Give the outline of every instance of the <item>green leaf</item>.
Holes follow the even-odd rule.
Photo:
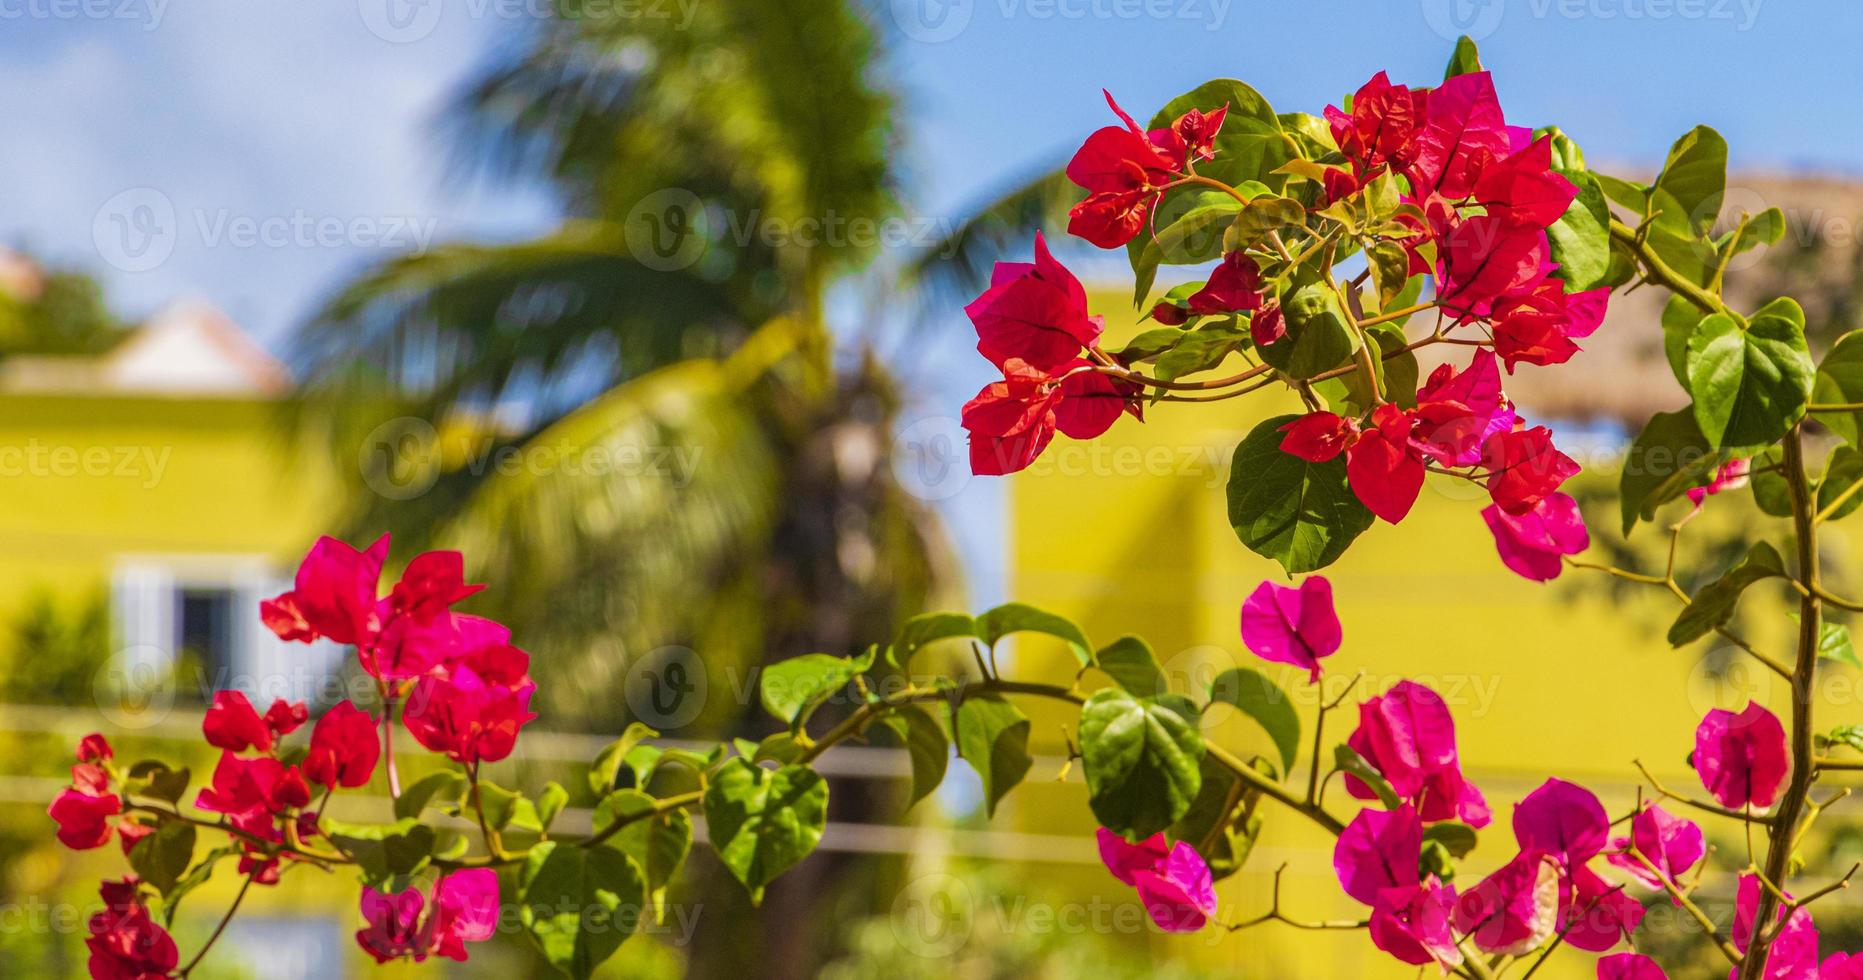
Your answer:
[[[1074,653],[1083,667],[1092,663],[1092,645],[1078,626],[1064,617],[1022,603],[1009,603],[991,609],[976,618],[977,636],[993,649],[1004,636],[1019,632],[1032,632],[1044,634],[1063,640]]]
[[[468,787],[468,779],[462,774],[452,770],[441,770],[430,774],[406,786],[400,796],[394,801],[393,808],[396,818],[416,818],[429,806],[441,807],[449,803],[456,807],[462,802]]]
[[[134,871],[145,881],[166,897],[175,889],[192,864],[196,841],[196,829],[192,824],[172,819],[164,822],[153,832],[136,843],[129,852],[128,861]]]
[[[548,781],[534,803],[541,830],[546,832],[567,803],[569,797],[565,788],[555,781]]]
[[[1841,745],[1863,753],[1863,725],[1844,725],[1833,729],[1828,733],[1814,736],[1821,747]]]
[[[1659,506],[1681,496],[1689,489],[1707,484],[1727,456],[1714,450],[1702,435],[1691,411],[1679,411],[1654,415],[1630,448],[1620,482],[1620,503],[1622,510],[1623,532],[1627,537],[1638,521],[1651,519]]]
[[[1208,318],[1198,328],[1185,334],[1178,344],[1158,357],[1154,376],[1161,380],[1169,381],[1217,367],[1230,353],[1247,348],[1251,342],[1246,318],[1230,315]]]
[[[1128,364],[1143,362],[1159,356],[1174,347],[1190,332],[1182,327],[1166,326],[1143,331],[1116,353],[1121,360]]]
[[[1578,194],[1562,217],[1547,230],[1553,261],[1559,265],[1554,275],[1565,282],[1567,292],[1581,292],[1605,286],[1609,282],[1611,258],[1610,211],[1603,190],[1590,174],[1576,170],[1557,171],[1577,187]]]
[[[713,777],[702,801],[710,840],[721,861],[745,885],[754,904],[760,904],[767,884],[810,853],[817,846],[825,830],[828,789],[825,779],[809,768],[791,765],[772,770],[753,765],[740,757],[727,760]]]
[[[925,646],[947,639],[974,636],[976,632],[975,622],[969,615],[957,613],[930,613],[917,616],[907,621],[896,636],[889,650],[890,659],[896,665],[904,668],[912,655]]]
[[[1730,449],[1767,446],[1783,437],[1804,412],[1810,397],[1814,371],[1803,330],[1803,315],[1794,302],[1785,299],[1757,313],[1745,330],[1732,318],[1722,313],[1704,317],[1688,340],[1687,370],[1697,424],[1711,446]]]
[[[1476,73],[1485,70],[1481,64],[1475,42],[1466,35],[1458,37],[1455,48],[1444,74],[1444,80],[1465,74]]]
[[[1646,213],[1649,204],[1650,188],[1637,182],[1618,178],[1594,171],[1588,171],[1598,183],[1608,199],[1640,216]]]
[[[1668,631],[1668,640],[1672,646],[1679,647],[1708,634],[1731,619],[1740,595],[1751,585],[1772,577],[1784,577],[1786,572],[1783,558],[1771,544],[1762,541],[1754,544],[1743,559],[1719,578],[1697,592]]]
[[[946,773],[950,754],[950,746],[944,728],[933,714],[919,705],[907,703],[896,708],[884,717],[884,722],[906,748],[912,765],[913,777],[908,809],[941,785]]]
[[[1198,166],[1199,173],[1235,186],[1251,180],[1260,182],[1277,191],[1283,186],[1284,178],[1274,173],[1283,164],[1297,157],[1297,145],[1284,131],[1269,102],[1250,86],[1234,79],[1219,79],[1208,82],[1168,103],[1154,116],[1148,129],[1168,128],[1179,116],[1194,108],[1209,112],[1224,106],[1229,107],[1222,128],[1215,139],[1216,159]]]
[[[435,840],[434,830],[411,817],[399,819],[393,824],[350,824],[325,817],[322,822],[324,833],[337,850],[356,862],[366,883],[378,888],[390,885],[397,879],[411,875],[425,867],[432,856]]]
[[[1324,283],[1310,282],[1299,286],[1283,296],[1281,303],[1288,334],[1258,351],[1262,359],[1289,376],[1299,379],[1311,378],[1341,365],[1351,358],[1356,348],[1356,341],[1337,296]]]
[[[1228,230],[1224,242],[1225,249],[1231,251],[1242,250],[1266,240],[1272,232],[1302,224],[1306,214],[1305,206],[1295,199],[1281,196],[1266,196],[1253,199],[1237,215]]]
[[[1780,209],[1773,207],[1753,216],[1749,216],[1744,230],[1730,229],[1716,241],[1717,252],[1724,257],[1736,256],[1760,247],[1775,245],[1782,240],[1787,229],[1786,220]],[[1734,237],[1737,230],[1741,232],[1737,241]]]
[[[1212,683],[1209,695],[1211,703],[1224,703],[1233,706],[1254,720],[1267,733],[1279,752],[1284,771],[1291,771],[1297,758],[1300,738],[1300,720],[1288,695],[1266,675],[1245,667],[1235,667],[1222,672]]]
[[[1409,281],[1408,255],[1402,246],[1395,242],[1384,240],[1369,243],[1365,251],[1372,282],[1377,292],[1380,306],[1387,305],[1404,291]]]
[[[1840,445],[1834,449],[1827,462],[1817,488],[1817,506],[1819,515],[1835,505],[1836,509],[1830,512],[1826,520],[1838,520],[1863,507],[1863,490],[1853,490],[1859,482],[1863,482],[1863,453],[1847,445]]]
[[[1790,517],[1792,513],[1792,504],[1789,484],[1777,467],[1781,465],[1783,456],[1782,450],[1775,448],[1750,460],[1753,469],[1749,483],[1755,503],[1763,513],[1776,517]]]
[[[981,779],[986,801],[986,813],[992,817],[1000,800],[1025,777],[1032,763],[1027,747],[1030,728],[1030,720],[1011,703],[997,695],[983,694],[966,698],[956,709],[955,727],[959,755],[972,766]]]
[[[1662,313],[1661,324],[1665,357],[1677,381],[1686,390],[1689,385],[1687,374],[1687,354],[1689,341],[1706,314],[1691,301],[1681,295],[1674,295],[1669,298]]]
[[[1443,821],[1431,825],[1423,831],[1423,840],[1427,842],[1434,841],[1443,845],[1452,857],[1458,859],[1464,858],[1476,848],[1478,841],[1477,831],[1468,825],[1453,821]]]
[[[1863,330],[1847,332],[1837,339],[1818,367],[1813,390],[1813,402],[1825,404],[1863,404]],[[1818,412],[1816,419],[1853,446],[1863,444],[1858,435],[1863,431],[1863,412],[1854,411]]]
[[[124,792],[130,795],[161,799],[173,804],[177,803],[185,793],[190,779],[190,771],[186,768],[172,769],[158,760],[143,760],[131,765],[125,780]]]
[[[623,762],[631,750],[645,739],[659,735],[657,731],[639,722],[632,722],[617,739],[604,748],[598,755],[589,770],[588,780],[591,790],[597,797],[604,796],[614,788]]]
[[[750,757],[753,762],[774,761],[780,764],[786,764],[796,761],[806,750],[804,746],[793,733],[785,731],[772,734],[757,743]]]
[[[1200,188],[1188,188],[1166,194],[1152,210],[1146,227],[1127,244],[1127,257],[1134,274],[1134,305],[1143,307],[1161,265],[1185,265],[1208,261],[1220,256],[1226,231],[1243,204],[1224,191]]]
[[[1151,647],[1141,638],[1129,635],[1120,638],[1097,652],[1095,662],[1099,669],[1113,679],[1118,686],[1127,691],[1140,696],[1162,693],[1167,689],[1166,679]]]
[[[1221,880],[1241,869],[1261,828],[1261,815],[1253,810],[1260,793],[1237,784],[1240,778],[1212,756],[1205,754],[1200,764],[1201,784],[1197,795],[1186,812],[1168,832],[1169,838],[1191,844],[1207,862],[1214,880]]]
[[[689,852],[693,833],[692,820],[684,808],[678,808],[648,817],[635,817],[604,843],[627,854],[644,874],[648,897],[657,910],[663,906],[666,887],[675,875]],[[598,835],[619,820],[653,810],[657,804],[654,799],[636,790],[621,790],[605,798],[597,807],[592,819],[592,829]]]
[[[628,855],[608,846],[585,847],[546,841],[531,848],[521,873],[519,917],[551,965],[569,977],[585,980],[639,927],[647,899],[642,871]]]
[[[220,860],[244,853],[242,849],[235,845],[229,844],[210,851],[192,869],[164,894],[161,905],[161,909],[164,925],[172,931],[175,917],[184,898],[209,880]]]
[[[504,788],[482,778],[479,782],[480,807],[491,827],[500,831],[514,827],[519,829],[541,832],[543,827],[535,804],[521,794]]]
[[[770,665],[761,672],[759,690],[762,706],[779,720],[794,727],[806,718],[805,710],[841,690],[870,665],[871,660],[840,657],[817,653],[799,656]]]
[[[1344,743],[1335,746],[1334,752],[1336,769],[1359,779],[1369,787],[1387,809],[1395,810],[1401,806],[1402,802],[1386,779],[1354,750]]]
[[[1235,449],[1227,486],[1228,517],[1241,542],[1253,552],[1279,562],[1290,575],[1318,570],[1338,559],[1356,537],[1370,526],[1374,517],[1349,489],[1344,456],[1315,464],[1279,450],[1284,435],[1278,430],[1299,417],[1285,414],[1259,423]]]
[[[1697,126],[1674,143],[1663,168],[1652,187],[1659,207],[1666,202],[1679,206],[1679,213],[1665,209],[1658,221],[1683,221],[1698,235],[1706,235],[1717,221],[1725,194],[1728,149],[1725,140],[1711,127]]]
[[[1401,327],[1393,322],[1366,327],[1366,333],[1378,349],[1380,356],[1373,361],[1375,375],[1387,399],[1404,407],[1415,407],[1419,366],[1415,352],[1404,350],[1409,342]],[[1375,406],[1362,372],[1354,371],[1315,385],[1315,391],[1331,405],[1345,409],[1342,413],[1355,417],[1362,416]]]
[[[1131,839],[1143,839],[1168,828],[1186,813],[1201,784],[1199,766],[1204,750],[1195,706],[1184,696],[1168,694],[1137,699],[1121,689],[1104,689],[1089,697],[1082,709],[1079,737],[1092,811],[1102,825]]]

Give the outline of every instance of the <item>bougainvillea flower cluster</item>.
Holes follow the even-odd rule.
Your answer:
[[[1216,911],[1216,900],[1210,871],[1205,861],[1192,846],[1182,840],[1169,844],[1161,833],[1135,844],[1101,826],[1097,831],[1097,841],[1102,861],[1110,873],[1122,883],[1134,888],[1147,912],[1160,929],[1172,932],[1193,932],[1199,930]]]
[[[1331,583],[1324,576],[1312,576],[1293,589],[1265,581],[1243,602],[1240,630],[1245,645],[1258,656],[1268,661],[1292,665],[1309,671],[1309,682],[1317,683],[1321,673],[1320,660],[1338,651],[1343,639],[1341,626],[1334,608]]]

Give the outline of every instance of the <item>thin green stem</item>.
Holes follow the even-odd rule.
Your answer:
[[[246,896],[253,882],[253,875],[248,874],[245,879],[235,898],[208,939],[192,959],[178,971],[178,976],[184,980],[189,976],[192,970],[196,968],[222,935]]]

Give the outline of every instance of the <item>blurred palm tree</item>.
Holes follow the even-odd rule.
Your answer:
[[[452,116],[469,165],[495,178],[544,181],[567,216],[552,235],[514,244],[456,244],[386,262],[342,290],[299,332],[295,356],[306,380],[293,428],[333,449],[341,471],[358,475],[347,516],[352,537],[393,530],[399,556],[432,545],[461,548],[503,617],[531,650],[549,723],[615,730],[626,720],[625,670],[662,646],[700,650],[714,692],[691,732],[757,734],[751,668],[815,649],[839,653],[884,640],[952,579],[936,522],[895,480],[889,461],[900,390],[867,344],[837,346],[825,311],[835,284],[884,273],[875,241],[821,231],[899,215],[898,98],[884,78],[885,35],[877,11],[853,0],[692,5],[687,22],[624,15],[549,19],[466,92]],[[823,901],[840,862],[814,861],[793,873],[766,910],[767,935],[740,937],[741,963],[704,942],[705,972],[804,973],[833,947],[836,917],[797,915]],[[993,205],[920,260],[891,269],[924,276],[935,294],[974,283],[996,251],[1063,202],[1051,182]],[[873,786],[838,789],[837,819],[873,806]]]

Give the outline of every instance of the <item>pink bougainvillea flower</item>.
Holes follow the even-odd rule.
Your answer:
[[[1549,779],[1520,802],[1514,813],[1513,830],[1521,851],[1535,851],[1554,857],[1568,870],[1579,867],[1607,846],[1610,822],[1602,805],[1591,791],[1572,783],[1557,779]]]
[[[1203,288],[1188,298],[1189,310],[1199,314],[1215,314],[1258,310],[1262,305],[1261,278],[1259,269],[1254,259],[1239,251],[1227,253],[1211,274]]]
[[[488,869],[466,869],[447,875],[435,884],[431,903],[419,887],[388,895],[366,886],[359,907],[366,926],[355,935],[360,946],[380,963],[406,958],[422,963],[432,954],[462,962],[468,960],[464,943],[488,940],[495,932],[500,909],[495,872]]]
[[[225,690],[216,692],[203,720],[203,731],[206,741],[212,746],[234,752],[252,749],[268,753],[274,745],[274,731],[252,706],[246,695],[238,691]]]
[[[1640,883],[1654,890],[1664,890],[1664,881],[1675,882],[1696,865],[1705,854],[1705,840],[1701,828],[1692,821],[1671,814],[1651,802],[1645,805],[1632,820],[1630,836],[1613,838],[1610,845],[1613,852],[1607,858],[1610,864],[1623,870]],[[1628,852],[1632,847],[1647,861],[1647,865]]]
[[[360,552],[343,542],[327,536],[320,538],[300,565],[293,590],[261,604],[262,620],[283,639],[309,642],[323,636],[343,645],[367,642],[380,627],[376,593],[378,581],[388,553],[389,537],[385,534],[364,551]]]
[[[1493,503],[1508,514],[1519,515],[1531,512],[1549,495],[1557,491],[1562,484],[1580,471],[1579,465],[1553,445],[1550,429],[1542,426],[1505,432],[1490,438],[1484,446],[1483,463],[1491,474],[1488,487]]]
[[[110,819],[121,812],[121,799],[114,793],[93,793],[74,786],[62,790],[49,806],[48,813],[58,825],[57,838],[63,845],[74,850],[85,850],[100,847],[109,841],[113,830]]]
[[[1475,72],[1449,78],[1428,94],[1421,131],[1416,136],[1416,156],[1409,174],[1414,193],[1420,198],[1437,195],[1450,200],[1460,200],[1472,194],[1482,169],[1492,160],[1509,154],[1512,142],[1489,73]]]
[[[1776,911],[1776,919],[1784,921],[1772,942],[1762,976],[1763,980],[1820,980],[1818,955],[1819,935],[1810,911],[1801,907],[1789,913],[1782,904]],[[1754,932],[1762,886],[1756,876],[1741,875],[1736,892],[1735,915],[1729,927],[1730,937],[1738,950],[1746,953]],[[1729,974],[1731,980],[1739,973],[1737,968]]]
[[[1723,807],[1738,809],[1749,805],[1762,808],[1773,806],[1791,767],[1784,728],[1774,714],[1755,702],[1737,714],[1720,709],[1711,710],[1697,728],[1692,761],[1705,787]]]
[[[1502,390],[1500,371],[1490,350],[1478,350],[1468,366],[1458,371],[1450,364],[1439,365],[1418,392],[1417,424],[1410,438],[1411,448],[1447,466],[1471,466],[1481,461],[1485,442],[1514,428],[1517,417]]]
[[[1469,218],[1452,218],[1437,239],[1439,251],[1437,269],[1440,302],[1452,313],[1469,318],[1486,318],[1507,300],[1529,293],[1545,280],[1552,270],[1548,237],[1543,230],[1511,224],[1496,215],[1479,215]]]
[[[1418,966],[1434,963],[1446,974],[1463,961],[1450,924],[1457,895],[1453,886],[1443,884],[1432,874],[1410,888],[1396,887],[1380,891],[1369,924],[1370,937],[1376,947],[1405,963]]]
[[[1513,224],[1538,229],[1548,228],[1561,218],[1577,195],[1578,188],[1564,177],[1552,170],[1551,136],[1542,136],[1524,149],[1483,167],[1473,189],[1473,199],[1470,203],[1484,208],[1486,212]]]
[[[1334,608],[1330,582],[1322,576],[1311,576],[1296,587],[1283,587],[1267,581],[1262,582],[1242,604],[1240,625],[1242,640],[1252,652],[1267,661],[1292,665],[1308,670],[1310,682],[1317,683],[1321,672],[1319,660],[1336,652],[1342,643],[1342,630]]]
[[[381,748],[373,718],[346,700],[337,704],[322,716],[313,728],[309,751],[302,764],[305,776],[320,785],[354,788],[368,784],[380,756]]]
[[[1348,447],[1359,431],[1356,421],[1330,412],[1311,412],[1278,429],[1286,434],[1280,446],[1282,451],[1311,462],[1324,462],[1335,458]]]
[[[1834,953],[1823,961],[1817,974],[1818,980],[1863,980],[1863,953],[1856,954]]]
[[[1686,493],[1688,499],[1699,509],[1708,497],[1729,490],[1739,489],[1748,485],[1751,460],[1743,458],[1731,460],[1721,465],[1710,482],[1706,486],[1691,488]]]
[[[389,599],[390,606],[397,614],[425,619],[439,615],[455,604],[483,590],[484,584],[469,584],[464,581],[464,556],[456,551],[431,551],[417,556],[410,562],[401,579],[392,589]]]
[[[224,750],[214,771],[210,785],[199,790],[195,804],[197,808],[226,815],[232,825],[245,832],[271,839],[278,839],[274,820],[288,810],[307,806],[310,801],[309,789],[300,771],[269,756],[241,757]]]
[[[1549,365],[1564,363],[1581,350],[1574,341],[1590,336],[1603,321],[1609,298],[1609,288],[1579,293],[1566,293],[1562,281],[1547,279],[1528,291],[1505,298],[1494,306],[1490,320],[1495,353],[1501,357],[1510,374],[1519,363]]]
[[[1593,952],[1603,952],[1627,940],[1643,918],[1645,909],[1641,902],[1626,894],[1624,886],[1607,881],[1584,864],[1571,868],[1559,916],[1559,927],[1569,944],[1577,948]]]
[[[1409,166],[1417,157],[1416,137],[1423,123],[1429,97],[1428,91],[1413,91],[1405,86],[1392,84],[1382,70],[1354,93],[1350,114],[1331,106],[1325,107],[1324,116],[1342,153],[1352,161],[1358,174],[1364,175],[1388,166],[1399,169]]]
[[[159,980],[170,976],[179,962],[177,946],[167,931],[153,921],[139,891],[140,880],[133,875],[120,881],[103,883],[99,891],[105,907],[88,920],[89,937],[84,941],[90,955],[87,964],[90,975],[98,980]]]
[[[1482,793],[1460,772],[1453,720],[1441,697],[1429,688],[1408,680],[1396,684],[1389,692],[1360,704],[1360,724],[1346,743],[1380,773],[1398,795],[1420,806],[1419,816],[1426,822],[1455,819],[1477,828],[1486,826],[1492,817]],[[1362,781],[1347,773],[1344,784],[1351,795],[1362,800],[1378,799],[1376,793]]]
[[[1458,897],[1454,926],[1485,952],[1518,956],[1536,948],[1555,932],[1559,909],[1561,872],[1556,858],[1535,852],[1523,852]]]
[[[970,457],[973,474],[1000,475],[1025,469],[1042,453],[1057,430],[1075,439],[1092,439],[1104,433],[1123,411],[1138,416],[1135,388],[1091,369],[1093,365],[1084,360],[1067,363],[1056,376],[1045,373],[1013,358],[1005,366],[1005,380],[987,386],[962,409],[962,424],[970,434]]]
[[[365,670],[375,677],[390,682],[413,679],[445,667],[473,649],[510,642],[510,631],[492,620],[448,610],[430,617],[402,616],[391,621],[375,644],[359,649],[359,658]]]
[[[1162,833],[1134,845],[1102,826],[1096,833],[1101,859],[1111,874],[1121,882],[1136,889],[1142,903],[1153,920],[1161,929],[1173,932],[1195,932],[1217,911],[1211,875],[1204,858],[1189,844],[1181,841],[1168,845]]]
[[[266,725],[275,736],[281,737],[294,731],[308,721],[308,707],[302,702],[293,703],[281,698],[275,700],[263,716]]]
[[[529,655],[515,647],[501,644],[481,647],[445,669],[422,677],[412,688],[404,712],[404,724],[421,745],[465,764],[501,760],[509,756],[521,727],[537,716],[527,708],[536,686],[528,674]]]
[[[1491,505],[1481,511],[1481,516],[1493,535],[1499,555],[1507,568],[1530,580],[1543,582],[1557,578],[1563,570],[1563,556],[1579,554],[1589,547],[1589,537],[1575,500],[1564,493],[1551,493],[1542,498],[1532,509],[1520,514],[1509,514],[1498,505]]]
[[[1089,315],[1084,288],[1074,275],[1053,257],[1039,231],[1035,239],[1033,263],[996,263],[990,288],[964,308],[978,333],[977,351],[1001,369],[1012,359],[1018,359],[1041,372],[1052,372],[1077,359],[1083,348],[1093,345],[1102,333],[1103,318]]]
[[[1422,823],[1415,808],[1405,805],[1394,811],[1365,808],[1349,823],[1336,840],[1333,858],[1335,872],[1344,893],[1366,905],[1377,906],[1381,894],[1393,888],[1410,889],[1419,883],[1422,834]]]
[[[1597,965],[1597,980],[1668,980],[1666,975],[1655,961],[1644,955],[1633,953],[1621,953],[1601,958]]]
[[[1392,524],[1401,522],[1417,499],[1425,478],[1425,464],[1411,448],[1410,435],[1415,422],[1415,415],[1390,403],[1375,408],[1370,419],[1372,423],[1346,451],[1348,482],[1355,495],[1374,515]]]
[[[77,757],[80,762],[87,763],[92,763],[113,758],[113,750],[105,737],[99,733],[92,733],[85,736],[80,740],[77,751]]]

